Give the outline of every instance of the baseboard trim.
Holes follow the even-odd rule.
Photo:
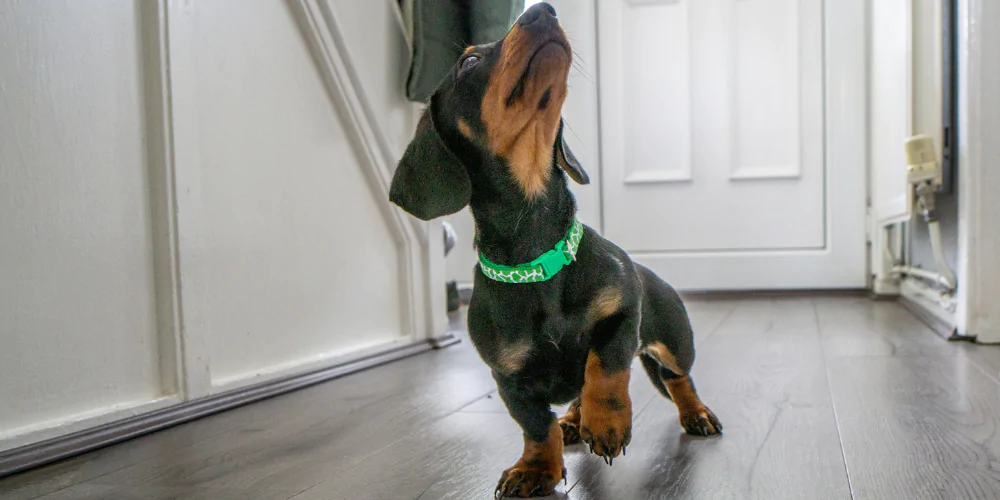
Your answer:
[[[443,348],[459,342],[459,338],[450,332],[438,337],[406,345],[319,370],[229,391],[106,424],[93,428],[6,451],[0,453],[0,478],[55,462],[224,411],[327,381],[431,350]]]
[[[872,291],[868,295],[869,299],[876,302],[894,302],[898,300],[901,296],[900,294],[883,294]]]
[[[956,335],[956,329],[943,320],[926,310],[924,306],[905,296],[899,296],[899,303],[912,314],[937,334],[946,339],[950,339]]]
[[[905,278],[901,284],[901,294],[899,298],[899,303],[912,314],[936,333],[947,340],[959,340],[954,322],[950,322],[941,315],[950,315],[941,308],[937,311],[930,310],[937,305],[925,300],[923,295],[929,288],[921,285],[916,281]]]
[[[683,299],[720,300],[759,298],[769,298],[773,299],[790,298],[835,297],[865,297],[870,292],[866,289],[850,289],[805,289],[797,290],[793,289],[785,290],[743,290],[705,291],[699,290],[677,291]]]

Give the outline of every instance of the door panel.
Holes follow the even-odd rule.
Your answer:
[[[621,91],[617,96],[609,93],[609,97],[617,97],[621,103],[620,127],[609,132],[619,131],[621,167],[618,183],[637,185],[658,182],[686,181],[691,179],[691,129],[689,15],[687,1],[674,2],[652,2],[629,6],[621,10],[621,32],[617,34],[621,39],[623,48],[615,59],[606,63],[614,69],[614,75],[618,75]]]
[[[820,288],[864,285],[864,5],[862,0],[831,2],[815,0],[598,0],[598,33],[600,60],[604,234],[666,277],[677,277],[680,288]],[[853,159],[850,165],[830,162],[838,153]],[[782,271],[800,267],[797,277],[780,277]],[[825,145],[848,148],[827,156]]]

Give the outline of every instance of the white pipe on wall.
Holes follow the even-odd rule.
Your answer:
[[[956,287],[957,281],[954,273],[948,264],[945,258],[942,247],[942,240],[940,224],[936,219],[928,223],[929,236],[931,241],[933,254],[935,262],[940,273],[950,284],[951,290]]]

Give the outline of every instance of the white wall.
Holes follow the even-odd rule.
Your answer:
[[[870,3],[869,107],[869,163],[872,175],[870,187],[874,220],[879,224],[889,221],[906,219],[909,212],[906,194],[906,163],[904,140],[912,134],[912,75],[911,0],[878,0]]]
[[[941,0],[914,0],[913,5],[913,134],[925,134],[934,138],[936,151],[940,160],[942,153],[942,74]],[[946,260],[952,270],[956,269],[957,261],[958,197],[956,188],[951,193],[936,195],[936,204],[942,236],[942,245]],[[921,215],[915,213],[910,222],[909,264],[936,270],[937,265],[934,259],[927,227]]]
[[[437,226],[415,222],[388,204],[385,196],[394,163],[415,128],[416,109],[402,95],[408,49],[391,1],[315,0],[250,3],[238,0],[0,2],[0,286],[0,451],[137,413],[284,375],[327,366],[368,352],[444,333],[444,275]]]
[[[201,196],[201,228],[205,246],[203,283],[197,283],[194,301],[202,301],[206,308],[213,386],[338,352],[393,340],[402,333],[399,295],[393,292],[400,272],[392,233],[378,206],[383,203],[367,186],[361,163],[354,152],[289,8],[282,2],[254,2],[252,8],[238,8],[246,2],[213,0],[199,4],[196,21],[198,124],[200,136]],[[259,36],[264,25],[268,36]]]
[[[160,395],[152,264],[150,206],[143,134],[144,115],[140,36],[136,26],[137,4],[131,1],[83,2],[67,0],[40,2],[0,2],[0,239],[0,424],[0,443],[10,436],[29,431],[63,417],[149,401]]]

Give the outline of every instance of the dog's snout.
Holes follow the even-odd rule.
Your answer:
[[[532,24],[541,19],[556,17],[556,10],[548,2],[542,2],[532,6],[526,11],[522,15],[519,22],[520,26],[524,27]]]

